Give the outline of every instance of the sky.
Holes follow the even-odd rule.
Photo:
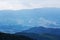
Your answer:
[[[49,7],[53,7],[60,8],[60,0],[0,0],[0,10],[16,10],[27,9],[40,8]]]

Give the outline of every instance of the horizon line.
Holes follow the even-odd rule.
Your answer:
[[[0,9],[0,11],[11,10],[15,11],[20,10],[25,10],[34,9],[38,9],[49,8],[55,8],[60,9],[59,7],[43,7],[41,8],[31,8],[19,9]]]

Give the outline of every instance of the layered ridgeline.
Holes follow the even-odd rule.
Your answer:
[[[0,40],[60,40],[60,35],[55,35],[45,33],[43,34],[29,33],[21,33],[17,34],[19,33],[13,34],[4,33],[0,32]]]
[[[14,34],[4,33],[0,32],[0,40],[60,40],[60,29],[49,28],[45,28],[41,26],[39,27],[35,27],[28,30],[26,30],[22,32],[18,32]]]
[[[58,21],[60,21],[59,17],[60,19],[60,8],[38,8],[36,9],[31,9],[17,10],[0,10],[0,30],[1,32],[5,32],[12,33],[21,31],[26,30],[33,27],[38,27],[42,26],[48,28],[60,28],[60,24],[59,26],[60,22]]]
[[[35,40],[60,40],[60,29],[58,27],[57,29],[53,28],[45,28],[41,26],[39,27],[30,28],[29,30],[22,31],[24,32],[18,32],[14,34],[19,35],[24,35],[28,37],[33,38]]]

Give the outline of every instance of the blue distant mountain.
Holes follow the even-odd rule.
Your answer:
[[[12,11],[14,10],[0,10],[0,31],[5,32],[14,32],[12,31],[17,32],[22,30],[26,30],[33,27],[42,26],[47,26],[46,28],[50,27],[48,28],[50,28],[54,27],[52,28],[60,28],[60,21],[59,23],[60,19],[60,8],[38,8],[36,9],[30,9],[18,10]],[[25,27],[22,27],[23,25]],[[22,26],[20,26],[21,24]],[[42,20],[43,20],[43,21],[42,22]],[[55,22],[56,22],[56,23],[55,24]],[[7,25],[7,26],[6,27],[6,25]],[[12,26],[11,27],[11,25],[12,25]],[[27,27],[26,28],[26,26],[27,26]],[[50,29],[48,29],[48,30],[49,30]]]
[[[35,40],[60,40],[60,29],[58,28],[59,29],[51,28],[45,28],[41,26],[39,27],[35,27],[28,30],[27,30],[20,32],[14,33],[17,35],[24,35],[28,37],[33,38]]]
[[[23,31],[23,32],[28,33],[33,33],[40,34],[44,34],[44,33],[56,35],[60,35],[60,28],[46,28],[41,26],[39,27],[35,27],[31,28],[28,30]]]
[[[0,32],[9,33],[11,33],[20,32],[28,29],[32,27],[27,26],[17,25],[0,25]]]
[[[0,11],[0,24],[18,24],[27,25],[38,26],[38,22],[37,21],[42,17],[47,20],[52,21],[54,21],[58,23],[56,24],[60,24],[59,20],[60,22],[60,8],[38,8],[36,9],[30,9],[18,10],[15,11],[11,10],[4,10]],[[31,23],[29,23],[29,21],[34,21]]]

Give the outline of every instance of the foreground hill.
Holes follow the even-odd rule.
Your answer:
[[[30,38],[23,35],[17,35],[13,34],[1,33],[0,31],[0,40],[34,40]]]
[[[35,40],[60,40],[60,35],[54,35],[45,33],[41,34],[31,33],[23,33],[19,32],[21,33],[16,33],[16,35],[24,35],[31,38]]]
[[[35,40],[60,40],[60,29],[58,28],[45,28],[41,26],[39,27],[34,27],[28,30],[26,30],[22,32],[17,32],[16,35],[24,35],[34,39]]]

